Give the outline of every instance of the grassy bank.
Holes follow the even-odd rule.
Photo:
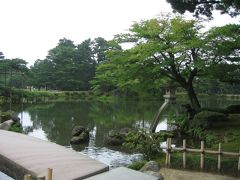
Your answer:
[[[90,91],[47,91],[39,90],[41,91],[35,90],[31,90],[16,89],[12,89],[12,91],[10,92],[6,92],[1,94],[0,98],[0,102],[2,103],[9,102],[11,96],[11,99],[12,103],[16,104],[21,103],[31,103],[44,102],[62,100],[90,100],[94,98],[94,96],[92,92]]]

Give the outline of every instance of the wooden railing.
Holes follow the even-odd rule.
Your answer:
[[[221,160],[223,155],[238,157],[238,166],[237,170],[240,171],[240,150],[239,153],[233,152],[228,152],[222,151],[221,144],[219,142],[218,151],[210,150],[204,148],[204,141],[201,141],[201,148],[199,149],[186,148],[186,140],[183,140],[183,146],[181,147],[172,147],[172,139],[170,138],[168,138],[166,144],[168,145],[164,147],[162,145],[161,148],[166,150],[166,159],[165,163],[167,167],[170,167],[171,165],[171,155],[173,152],[174,151],[182,152],[183,157],[182,158],[183,161],[182,162],[183,168],[186,168],[186,153],[190,152],[193,153],[200,153],[200,169],[203,170],[204,168],[204,155],[206,154],[210,154],[217,155],[218,159],[217,168],[220,173],[221,169]]]

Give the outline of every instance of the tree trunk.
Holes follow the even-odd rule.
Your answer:
[[[193,85],[191,81],[189,84],[188,82],[188,85],[186,89],[190,102],[192,108],[197,112],[199,112],[201,108],[199,101],[193,87]]]

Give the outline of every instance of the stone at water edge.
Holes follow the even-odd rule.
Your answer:
[[[109,131],[108,136],[107,135],[104,139],[104,141],[107,145],[114,146],[119,146],[123,144],[124,143],[128,133],[133,131],[132,129],[128,128],[123,128],[119,130],[113,130]]]
[[[89,141],[89,133],[85,132],[83,132],[78,136],[73,136],[70,141],[71,144],[74,144],[85,143]]]
[[[73,136],[70,141],[71,144],[78,144],[85,143],[89,142],[89,131],[85,128],[81,126],[77,126],[73,128],[72,134]]]
[[[8,120],[0,124],[0,129],[7,130],[9,130],[12,125],[14,122],[13,120]]]
[[[140,170],[141,172],[146,171],[152,171],[157,172],[161,169],[160,168],[157,162],[153,161],[150,161],[146,163]]]
[[[72,136],[77,136],[81,134],[82,132],[87,131],[86,128],[85,128],[82,126],[75,126],[72,131]]]
[[[16,123],[19,124],[20,122],[20,118],[16,115],[12,115],[11,119]]]
[[[159,179],[162,180],[164,179],[162,175],[161,175],[159,171],[160,171],[160,168],[158,163],[154,161],[150,161],[146,163],[140,170],[141,172],[151,175],[161,178]]]

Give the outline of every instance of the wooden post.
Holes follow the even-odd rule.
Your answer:
[[[52,180],[52,176],[53,170],[54,169],[48,168],[48,179],[46,180]]]
[[[168,157],[169,155],[168,160],[168,165],[170,168],[171,164],[171,146],[172,140],[173,139],[169,138],[169,150]]]
[[[203,170],[204,166],[204,141],[201,141],[201,153],[200,166],[201,170]]]
[[[238,163],[238,171],[240,171],[240,149],[239,151],[239,155],[238,158],[239,156]]]
[[[184,138],[183,143],[183,168],[186,168],[186,141]]]
[[[165,164],[167,168],[168,166],[168,160],[169,146],[169,138],[167,138],[166,144],[167,146],[166,153],[166,157]]]
[[[221,169],[221,153],[222,155],[221,148],[221,143],[219,143],[218,156],[218,170],[220,173]]]
[[[29,174],[25,175],[24,176],[24,180],[31,180],[31,175]]]

